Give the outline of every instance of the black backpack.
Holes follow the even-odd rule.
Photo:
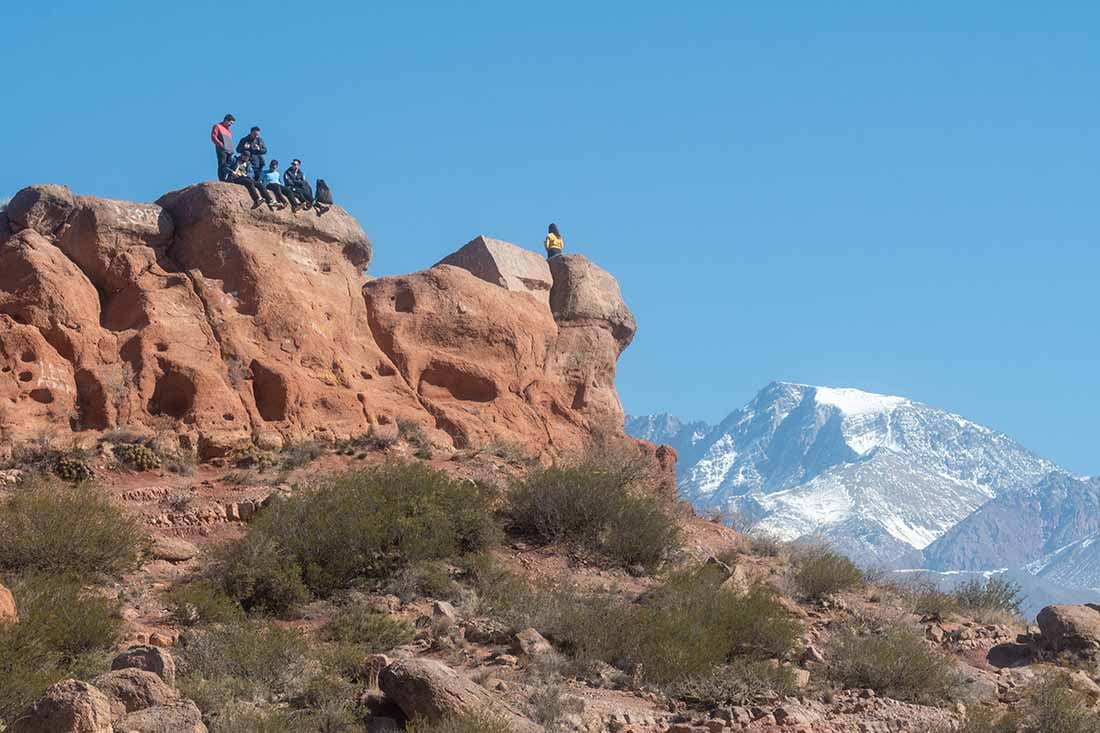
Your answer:
[[[323,179],[317,179],[316,184],[316,202],[327,205],[333,205],[333,199],[331,190]]]

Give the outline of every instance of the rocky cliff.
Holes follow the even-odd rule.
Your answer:
[[[613,385],[617,359],[637,328],[613,277],[580,255],[562,256],[550,267],[538,254],[480,236],[432,268],[406,276],[370,279],[363,275],[372,258],[372,245],[355,219],[337,206],[323,215],[254,209],[242,187],[205,182],[165,195],[152,205],[74,195],[62,185],[32,186],[19,192],[0,216],[0,443],[7,446],[43,438],[74,439],[117,428],[172,434],[204,458],[218,457],[245,443],[277,446],[304,439],[334,440],[371,431],[396,431],[400,420],[420,425],[436,446],[462,448],[498,442],[521,445],[532,455],[551,456],[581,448],[599,431],[622,436],[623,413]]]

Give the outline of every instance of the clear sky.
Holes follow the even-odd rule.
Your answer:
[[[324,177],[375,242],[375,275],[425,268],[480,232],[538,249],[548,221],[558,222],[570,251],[585,253],[617,276],[641,329],[620,363],[619,391],[629,413],[667,412],[716,421],[774,379],[884,391],[943,407],[1002,430],[1073,471],[1100,475],[1100,170],[1097,144],[1100,4],[1081,2],[693,2],[417,3],[3,2],[0,199],[31,183],[61,182],[82,193],[144,201],[214,174],[209,128],[228,111],[238,117],[237,134],[258,123],[275,158],[301,157],[308,177]]]

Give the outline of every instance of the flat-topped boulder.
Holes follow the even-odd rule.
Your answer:
[[[549,305],[549,295],[552,284],[550,269],[545,259],[537,253],[503,241],[480,235],[455,252],[442,259],[437,265],[451,265],[468,271],[480,279],[511,291],[529,293],[539,301]]]

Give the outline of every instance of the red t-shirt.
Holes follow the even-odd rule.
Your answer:
[[[213,126],[211,134],[211,139],[216,147],[221,147],[232,152],[232,135],[229,127],[224,124],[224,122],[219,122]]]

